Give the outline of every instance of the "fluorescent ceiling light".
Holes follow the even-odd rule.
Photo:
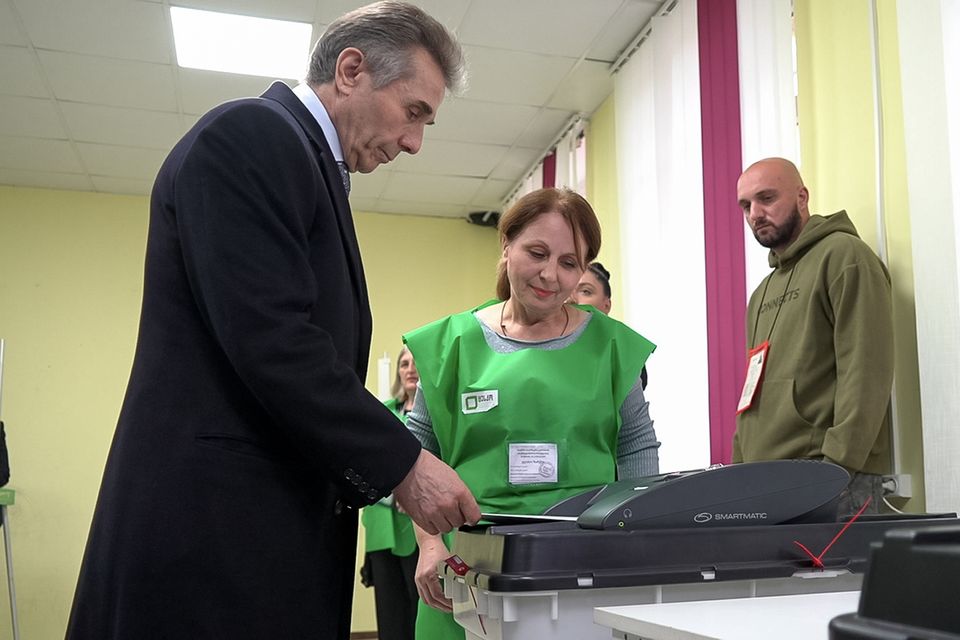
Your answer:
[[[260,18],[177,7],[170,7],[178,64],[183,67],[287,79],[300,79],[305,76],[312,32],[312,24]]]

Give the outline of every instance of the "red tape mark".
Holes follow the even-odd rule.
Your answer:
[[[457,555],[452,555],[445,560],[445,564],[453,570],[457,575],[462,577],[469,571],[470,567]]]
[[[452,569],[457,575],[462,577],[469,571],[470,567],[457,555],[452,555],[445,560],[446,565]],[[467,587],[473,600],[478,619],[482,632],[486,637],[487,634],[483,620],[478,611],[478,602],[472,587],[468,585]]]
[[[834,544],[845,532],[853,522],[855,522],[866,509],[871,502],[873,498],[868,496],[862,507],[858,511],[843,527],[829,543],[817,557],[804,545],[796,540],[792,541],[803,550],[811,559],[815,568],[825,568],[822,560],[828,551]]]

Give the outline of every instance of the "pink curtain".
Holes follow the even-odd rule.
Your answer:
[[[556,181],[557,150],[554,149],[551,153],[544,158],[542,164],[542,188],[555,188]]]
[[[736,183],[742,167],[737,39],[737,0],[698,0],[698,32],[700,67],[704,213],[705,268],[706,279],[711,463],[730,463],[735,413],[745,373],[745,332],[744,323],[746,298],[743,221],[736,204]]]

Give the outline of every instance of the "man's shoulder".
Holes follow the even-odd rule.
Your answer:
[[[852,262],[865,260],[870,261],[879,261],[877,254],[866,242],[857,235],[840,231],[836,231],[825,236],[812,245],[807,254],[808,256],[827,255],[833,259],[839,259]]]
[[[855,272],[867,276],[869,281],[879,283],[886,281],[888,288],[890,281],[889,271],[874,250],[860,237],[847,233],[837,232],[825,236],[800,259],[817,264],[817,270],[827,282],[833,283],[842,282],[841,275]]]
[[[215,123],[225,124],[234,120],[254,119],[262,122],[266,126],[283,124],[294,125],[296,120],[280,102],[263,97],[244,97],[225,102],[208,112],[200,122],[206,121],[208,125]]]
[[[275,101],[258,97],[249,97],[232,100],[219,105],[202,116],[185,139],[190,146],[199,141],[205,141],[211,149],[218,149],[222,146],[216,140],[244,140],[248,148],[283,147],[294,157],[294,148],[309,148],[309,137],[292,114]]]

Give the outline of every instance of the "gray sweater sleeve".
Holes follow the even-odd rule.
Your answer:
[[[620,408],[621,426],[618,437],[617,462],[618,479],[634,478],[659,474],[658,450],[660,443],[657,439],[649,412],[649,403],[645,399],[641,381],[639,377]]]
[[[423,448],[436,456],[440,458],[440,450],[438,440],[433,429],[432,421],[424,399],[420,383],[418,381],[413,407],[407,415],[407,428],[419,441]]]

